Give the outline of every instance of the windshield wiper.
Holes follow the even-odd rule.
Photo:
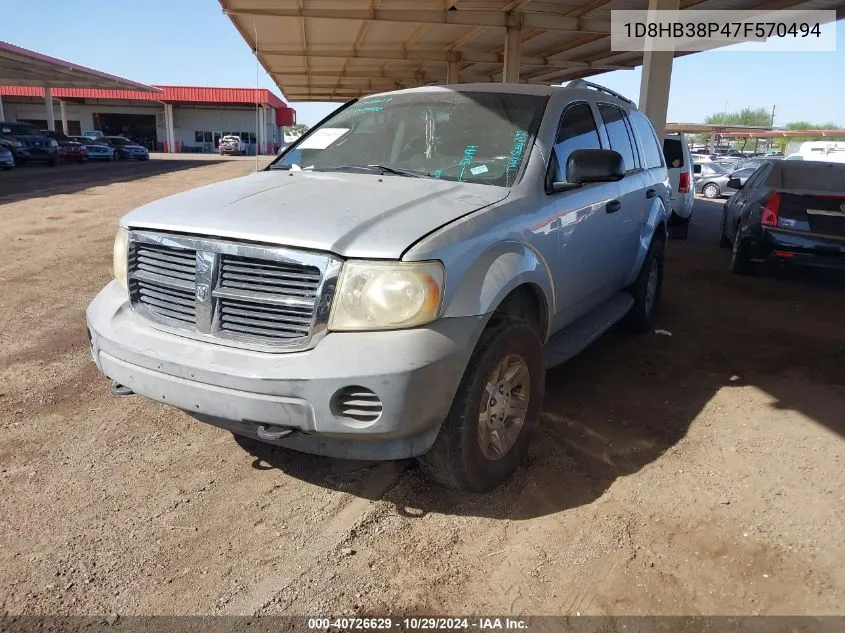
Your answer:
[[[350,164],[340,165],[315,167],[313,171],[354,171],[367,173],[388,174],[417,178],[424,177],[432,177],[432,173],[407,169],[375,164],[367,165]]]

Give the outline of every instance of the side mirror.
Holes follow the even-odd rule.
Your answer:
[[[567,159],[566,168],[566,182],[552,182],[552,187],[555,192],[567,191],[585,184],[601,182],[613,182],[621,180],[625,174],[624,160],[620,153],[612,150],[596,149],[580,149],[573,151]]]
[[[727,187],[733,189],[739,190],[743,188],[743,186],[739,178],[730,178],[727,183]]]

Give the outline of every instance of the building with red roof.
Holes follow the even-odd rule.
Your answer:
[[[283,143],[282,127],[296,124],[296,111],[267,89],[178,86],[152,86],[161,92],[95,88],[53,87],[50,91],[52,100],[60,106],[52,111],[59,115],[54,122],[54,128],[70,135],[82,135],[94,131],[109,135],[126,135],[154,151],[199,152],[216,152],[218,138],[232,134],[239,136],[247,145],[248,153],[273,154]],[[0,86],[0,120],[30,122],[41,129],[50,127],[45,119],[45,89],[39,85]]]

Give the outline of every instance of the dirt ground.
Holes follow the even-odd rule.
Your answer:
[[[614,330],[579,357],[549,373],[545,414],[527,466],[502,488],[482,497],[445,491],[426,482],[413,462],[363,463],[319,458],[256,445],[140,397],[112,397],[90,359],[82,315],[88,302],[110,278],[115,220],[140,203],[251,171],[253,162],[180,160],[24,169],[0,174],[0,531],[0,612],[12,614],[468,614],[845,614],[845,326],[845,282],[839,277],[797,273],[741,279],[727,273],[727,254],[715,245],[721,202],[698,201],[689,240],[669,244],[664,300],[658,327],[672,333],[636,337]]]

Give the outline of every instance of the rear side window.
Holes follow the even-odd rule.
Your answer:
[[[598,108],[606,129],[609,139],[611,149],[620,153],[623,158],[626,171],[630,171],[636,168],[636,164],[634,156],[634,150],[627,126],[625,122],[623,111],[618,107],[608,104],[599,104]]]
[[[640,111],[632,111],[630,117],[642,145],[644,165],[645,168],[653,168],[663,166],[663,161],[662,152],[656,137],[652,126],[648,119]]]
[[[591,108],[585,103],[580,103],[569,107],[563,114],[558,129],[555,149],[559,163],[565,166],[569,155],[576,149],[601,149],[598,132]]]
[[[663,151],[664,157],[667,167],[672,168],[679,168],[685,166],[682,140],[676,139],[664,139],[663,144]]]

